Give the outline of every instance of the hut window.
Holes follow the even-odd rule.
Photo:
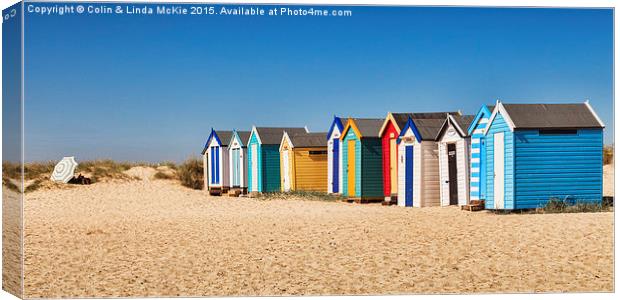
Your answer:
[[[577,134],[577,130],[569,129],[543,129],[539,130],[539,132],[540,135],[575,135]]]
[[[325,151],[309,151],[309,154],[312,155],[326,155],[327,153],[326,149]]]

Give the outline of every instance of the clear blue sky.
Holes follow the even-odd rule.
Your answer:
[[[613,143],[613,16],[611,10],[396,7],[350,7],[353,17],[306,17],[67,15],[61,17],[26,14],[25,80],[26,157],[28,161],[56,159],[73,154],[80,160],[99,158],[148,161],[181,160],[199,153],[211,128],[248,130],[253,126],[308,126],[311,131],[327,131],[333,115],[383,118],[388,111],[454,111],[459,109],[473,115],[481,105],[494,103],[498,98],[506,102],[580,102],[588,98],[606,124],[606,143]]]

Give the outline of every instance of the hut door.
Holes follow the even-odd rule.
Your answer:
[[[356,172],[355,165],[356,158],[355,155],[355,140],[348,140],[347,151],[348,155],[347,164],[347,173],[348,187],[348,191],[347,191],[349,196],[355,196],[355,184],[356,186],[355,177],[356,179],[355,172]]]
[[[504,209],[504,143],[504,132],[499,132],[494,134],[493,154],[494,158],[493,166],[494,176],[494,194],[493,192],[494,208],[497,209]]]
[[[333,139],[332,158],[332,192],[334,193],[338,193],[339,191],[339,154],[340,150],[339,139]]]
[[[448,166],[449,193],[449,205],[457,205],[458,203],[457,177],[456,152],[456,144],[447,144]]]
[[[232,172],[233,176],[232,185],[234,187],[239,187],[240,185],[240,154],[239,156],[240,149],[238,148],[234,148],[236,149],[232,149]]]
[[[219,147],[216,146],[211,148],[211,177],[211,183],[214,184],[218,184],[219,182]]]
[[[251,147],[251,175],[252,179],[251,184],[251,191],[258,191],[258,148],[256,144],[252,144]]]
[[[405,207],[413,207],[413,189],[414,161],[413,146],[405,146],[405,163],[404,161],[405,167]]]
[[[397,163],[397,150],[396,139],[390,139],[390,192],[393,196],[394,195],[398,193],[398,184]]]
[[[289,155],[289,151],[285,150],[282,157],[283,163],[283,171],[284,175],[283,179],[284,183],[284,191],[286,192],[290,191],[291,186],[290,181],[290,170]]]

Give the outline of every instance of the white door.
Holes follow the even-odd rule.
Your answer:
[[[251,148],[252,155],[251,160],[251,172],[252,178],[251,187],[251,191],[258,191],[258,152],[257,145],[252,143]]]
[[[493,168],[494,172],[494,209],[504,209],[504,203],[505,199],[504,192],[505,183],[504,182],[504,132],[499,132],[494,134],[494,164]]]
[[[289,151],[287,151],[289,150],[283,151],[283,162],[284,182],[284,191],[286,192],[290,191],[291,183],[290,185],[290,180]]]

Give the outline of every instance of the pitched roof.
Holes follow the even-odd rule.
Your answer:
[[[474,119],[475,117],[475,115],[465,115],[457,116],[451,115],[451,116],[463,132],[467,133],[467,129],[470,124]]]
[[[552,129],[569,128],[573,129],[578,128],[603,128],[604,126],[598,117],[587,103],[565,104],[505,104],[501,104],[509,116],[513,123],[515,128],[539,128]]]
[[[474,120],[476,116],[472,115],[459,115],[455,116],[451,115],[446,118],[442,124],[442,126],[437,133],[436,138],[437,141],[441,137],[448,127],[448,124],[453,124],[458,133],[461,137],[465,137],[469,135],[467,129],[470,123]]]
[[[202,154],[204,155],[211,141],[214,136],[214,134],[216,134],[219,140],[221,146],[228,146],[232,136],[232,131],[216,130],[212,129],[211,133],[209,135],[201,153]]]
[[[327,132],[319,132],[317,133],[308,133],[288,134],[289,138],[292,144],[295,148],[314,147],[328,147],[324,138]]]
[[[239,138],[244,146],[245,146],[245,144],[248,140],[250,136],[251,132],[249,131],[236,131],[236,132],[239,137]]]
[[[448,114],[455,115],[460,115],[460,112],[424,112],[420,113],[391,113],[398,126],[402,130],[405,126],[407,122],[410,117],[415,120],[418,119],[445,119]]]
[[[367,118],[352,118],[349,120],[352,120],[362,136],[363,137],[378,137],[380,129],[384,121],[383,119]]]
[[[228,146],[229,143],[231,139],[233,132],[234,131],[227,131],[219,130],[215,130],[216,133],[220,141],[222,147],[223,146]]]
[[[420,135],[422,140],[435,140],[445,121],[445,119],[417,119],[413,121]]]
[[[302,133],[307,133],[306,129],[302,127],[256,127],[256,131],[258,132],[259,137],[262,144],[272,144],[279,145],[281,141],[284,132],[286,131],[289,135],[292,135]]]
[[[334,128],[338,128],[338,129],[341,133],[344,128],[345,124],[348,119],[343,118],[336,116],[334,116],[334,118],[327,133],[326,132],[327,139],[329,139],[333,132]]]

